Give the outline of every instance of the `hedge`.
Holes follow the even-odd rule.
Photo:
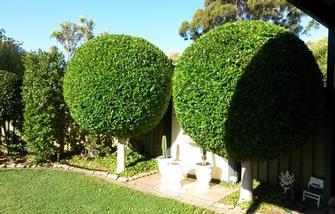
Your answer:
[[[64,80],[64,97],[73,118],[78,122],[80,126],[94,133],[123,137],[127,138],[145,133],[155,127],[160,121],[167,109],[171,96],[171,87],[173,66],[171,62],[162,51],[150,43],[143,39],[136,37],[124,35],[104,35],[91,40],[80,47],[75,54],[68,65]]]
[[[25,70],[23,82],[23,92],[22,92],[24,104],[24,124],[23,128],[24,132],[24,137],[28,144],[28,150],[34,156],[34,160],[37,162],[43,161],[51,158],[57,151],[57,145],[61,145],[63,140],[64,120],[64,102],[62,92],[62,83],[65,64],[64,57],[55,47],[49,52],[44,52],[40,51],[36,53],[31,53],[27,54],[24,60]]]
[[[193,43],[184,53],[180,59],[173,78],[173,97],[177,117],[183,129],[202,147],[223,156],[239,160],[253,160],[270,159],[288,150],[301,145],[312,130],[317,122],[320,111],[322,99],[322,76],[313,56],[305,44],[293,34],[278,26],[258,21],[238,21],[215,28]]]
[[[0,124],[2,124],[6,121],[13,121],[17,123],[21,121],[22,109],[21,95],[21,91],[20,87],[22,82],[20,77],[19,77],[15,74],[11,72],[0,70],[0,120]]]

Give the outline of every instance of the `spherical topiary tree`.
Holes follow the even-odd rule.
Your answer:
[[[0,128],[3,128],[4,132],[4,139],[6,146],[7,152],[10,153],[10,144],[15,142],[9,142],[14,140],[12,136],[10,139],[10,135],[14,136],[11,132],[8,126],[6,127],[5,123],[12,121],[12,125],[17,129],[21,130],[22,120],[22,113],[21,90],[20,88],[22,83],[21,78],[17,75],[11,72],[0,70],[0,124]]]
[[[143,39],[131,36],[123,35],[103,35],[86,43],[78,49],[74,56],[69,63],[64,80],[64,96],[70,110],[71,115],[78,123],[82,127],[94,133],[115,136],[125,139],[134,136],[142,134],[154,128],[159,122],[167,110],[171,95],[171,89],[172,73],[173,67],[171,62],[162,51],[150,43]],[[118,172],[122,171],[124,167],[124,161],[118,161]],[[123,158],[119,151],[117,156]]]
[[[186,49],[176,68],[174,78],[173,98],[177,117],[182,127],[200,146],[223,156],[242,161],[242,184],[240,200],[252,200],[252,178],[251,161],[258,160],[272,159],[281,153],[302,144],[316,121],[320,108],[322,84],[322,76],[313,56],[304,43],[293,34],[280,27],[272,24],[256,21],[241,21],[227,24],[210,31]]]

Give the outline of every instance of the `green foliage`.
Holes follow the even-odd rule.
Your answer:
[[[108,172],[114,174],[116,173],[117,161],[117,153],[115,152],[112,154],[107,156],[94,158],[95,159],[91,159],[78,155],[73,157],[66,162],[72,165],[94,170],[100,170]],[[131,151],[127,155],[127,165],[124,172],[121,173],[120,176],[131,177],[143,173],[152,171],[157,169],[157,162],[155,158],[149,158],[132,151],[128,150],[126,151]]]
[[[88,19],[84,17],[80,17],[78,25],[77,23],[75,23],[62,21],[60,24],[60,29],[57,29],[52,32],[51,37],[56,39],[63,46],[66,51],[68,55],[68,59],[70,59],[73,55],[78,47],[79,46],[83,43],[89,40],[94,38],[93,32],[94,24],[93,20],[92,19]]]
[[[123,137],[130,137],[144,133],[155,127],[160,121],[168,107],[171,94],[171,79],[173,67],[170,60],[168,60],[164,53],[144,39],[123,35],[104,35],[91,40],[80,47],[68,65],[64,80],[64,96],[70,110],[71,115],[78,123],[82,127],[94,133]]]
[[[24,54],[24,50],[22,49],[21,44],[12,38],[7,37],[4,30],[0,28],[0,70],[5,70],[18,74],[20,77],[22,74],[24,69],[23,65],[22,58]]]
[[[5,71],[0,70],[0,127],[3,127],[4,132],[1,139],[0,146],[2,142],[2,144],[6,149],[9,156],[13,156],[17,155],[22,151],[24,145],[17,133],[18,130],[22,130],[22,112],[21,89],[20,89],[22,81],[20,77],[13,73]],[[6,121],[11,123],[16,132],[12,129],[5,126]]]
[[[54,47],[50,52],[44,52],[40,51],[36,53],[28,53],[24,60],[26,70],[24,75],[23,84],[23,90],[22,94],[25,107],[24,110],[24,130],[25,140],[27,141],[29,151],[34,155],[35,161],[41,161],[49,158],[56,153],[56,144],[61,144],[63,137],[63,130],[64,126],[63,121],[64,115],[64,111],[62,91],[62,78],[65,64],[63,55]]]
[[[30,170],[32,169],[23,169],[21,170],[0,170],[0,181],[1,185],[0,192],[0,205],[2,213],[118,213],[122,214],[133,213],[141,213],[145,214],[156,213],[176,214],[177,213],[189,213],[200,214],[212,213],[211,211],[178,202],[174,200],[154,196],[150,194],[143,193],[121,186],[112,184],[97,178],[87,176],[80,173],[73,173],[40,169]]]
[[[304,43],[293,34],[275,25],[257,21],[243,21],[229,23],[214,29],[206,34],[186,49],[175,70],[173,95],[177,118],[185,131],[189,135],[202,147],[223,156],[227,155],[233,159],[245,160],[270,159],[281,153],[304,143],[305,139],[314,127],[321,107],[321,93],[322,87],[321,74],[313,56]]]
[[[326,37],[314,42],[307,42],[308,47],[312,50],[314,56],[322,72],[324,77],[326,77],[327,69],[327,56],[328,42],[328,38]]]
[[[319,25],[312,19],[305,27],[300,23],[305,14],[294,6],[284,0],[272,0],[268,1],[260,0],[243,0],[239,1],[221,0],[205,0],[204,3],[205,9],[198,9],[195,13],[191,22],[183,21],[179,29],[179,34],[185,39],[191,39],[193,40],[199,38],[204,33],[215,27],[232,21],[243,20],[260,20],[270,22],[284,27],[297,34],[301,33],[306,34],[312,27],[316,27]]]
[[[4,71],[0,70],[0,89],[1,87],[0,94],[0,124],[2,124],[6,121],[9,121],[20,122],[22,114],[21,90],[20,88],[21,86],[22,81],[21,81],[20,77],[13,73],[6,71]]]

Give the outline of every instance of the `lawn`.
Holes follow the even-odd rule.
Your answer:
[[[45,169],[26,169],[14,170],[4,169],[0,171],[0,213],[211,213],[210,211],[168,199],[162,198],[139,192],[123,187],[105,182],[105,181],[79,173],[58,171]]]

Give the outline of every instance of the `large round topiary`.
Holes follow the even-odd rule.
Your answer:
[[[21,93],[21,89],[20,89],[22,81],[21,80],[17,75],[11,72],[0,70],[0,120],[0,124],[2,124],[6,121],[8,121],[21,122],[17,120],[21,120],[22,116],[22,110]]]
[[[239,160],[269,159],[295,146],[302,144],[315,124],[320,107],[322,84],[320,71],[312,54],[303,42],[293,34],[280,27],[272,24],[256,21],[241,21],[223,25],[212,30],[192,44],[184,53],[180,59],[175,71],[173,95],[177,117],[183,129],[202,147],[224,156]]]
[[[69,107],[71,115],[82,127],[94,133],[123,137],[129,137],[141,134],[150,130],[158,124],[166,111],[171,97],[171,87],[173,66],[171,62],[162,51],[150,43],[143,39],[131,36],[123,35],[107,35],[101,36],[88,42],[79,48],[68,65],[64,80],[64,94],[65,100]]]

